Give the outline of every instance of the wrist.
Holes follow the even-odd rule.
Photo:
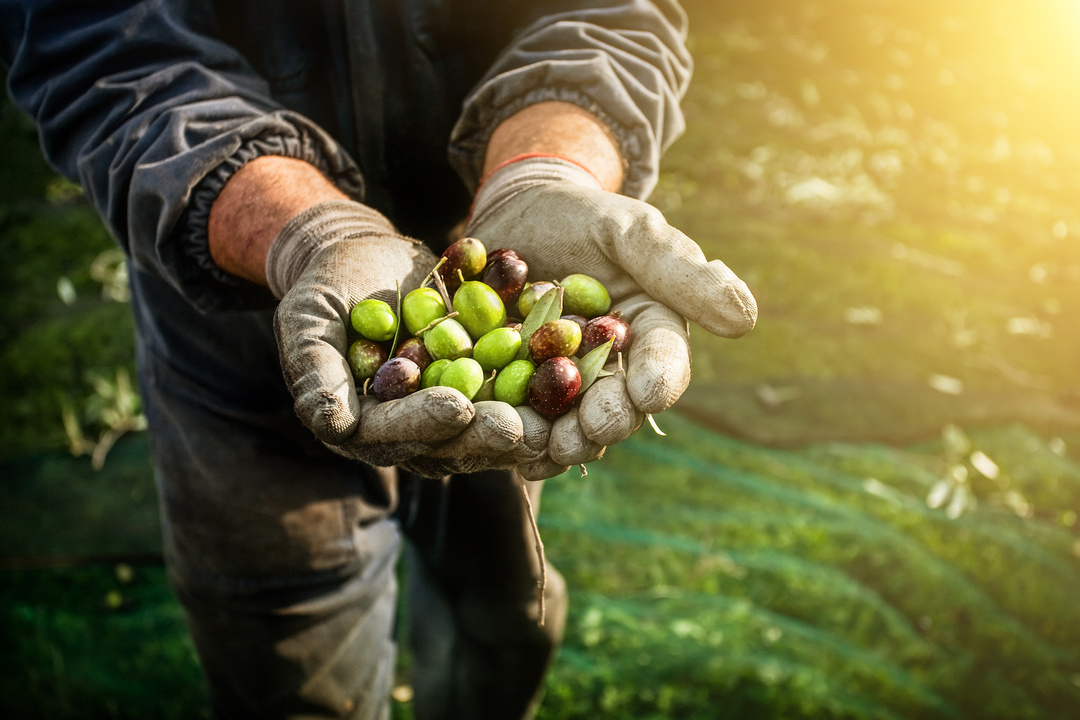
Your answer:
[[[485,153],[484,176],[489,175],[497,168],[516,158],[526,155],[553,155],[582,166],[597,177],[604,189],[618,192],[623,182],[624,164],[618,143],[611,131],[599,118],[581,107],[568,102],[548,101],[528,106],[501,122],[492,134]]]
[[[210,255],[219,268],[235,276],[266,285],[265,269],[267,253],[272,243],[289,220],[310,207],[329,200],[347,200],[348,196],[341,191],[314,166],[305,161],[289,157],[268,155],[255,158],[236,171],[225,184],[210,209],[207,228]]]
[[[551,184],[568,184],[596,190],[605,190],[602,181],[587,168],[573,160],[553,154],[539,153],[528,153],[508,160],[494,169],[483,181],[475,196],[469,222],[470,225],[479,224],[488,216],[518,194],[534,187]]]
[[[279,300],[295,284],[314,257],[327,248],[343,240],[360,237],[400,237],[388,219],[376,210],[352,200],[329,200],[307,208],[286,222],[267,249],[264,270],[268,287]]]

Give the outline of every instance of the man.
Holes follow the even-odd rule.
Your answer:
[[[80,182],[129,256],[141,386],[148,415],[170,576],[187,616],[219,717],[386,717],[394,663],[395,565],[403,534],[409,541],[409,633],[414,655],[415,715],[419,718],[520,718],[533,713],[547,664],[560,637],[566,604],[561,579],[549,571],[547,623],[538,626],[537,565],[513,467],[538,480],[594,458],[676,400],[690,380],[686,316],[713,332],[734,338],[751,329],[757,310],[744,284],[641,201],[654,185],[660,153],[682,129],[678,102],[690,75],[683,12],[669,0],[560,0],[528,2],[437,0],[226,3],[209,0],[79,2],[1,0],[9,92],[38,124],[46,158],[65,175]],[[452,389],[431,389],[389,404],[358,396],[344,360],[347,308],[364,297],[389,297],[417,286],[472,204],[467,234],[523,254],[535,279],[587,272],[605,283],[636,334],[625,372],[595,385],[576,411],[553,424],[500,403],[474,406]]]

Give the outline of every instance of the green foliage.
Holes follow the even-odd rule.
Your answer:
[[[65,404],[81,409],[95,393],[94,382],[100,378],[115,378],[119,367],[134,378],[133,323],[129,307],[104,294],[107,289],[115,292],[115,284],[102,284],[113,276],[94,262],[116,248],[91,207],[70,194],[70,185],[55,178],[41,184],[39,198],[27,198],[23,192],[0,196],[0,288],[4,288],[0,311],[0,403],[5,409],[6,422],[0,425],[0,457],[68,445],[61,418]],[[27,170],[29,182],[37,171]],[[39,156],[34,167],[44,168]],[[96,432],[93,422],[87,429]],[[43,201],[46,194],[53,202]]]

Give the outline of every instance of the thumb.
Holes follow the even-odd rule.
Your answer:
[[[637,203],[640,220],[624,227],[622,241],[615,245],[620,264],[649,295],[715,335],[727,338],[741,337],[753,328],[757,317],[756,301],[746,284],[720,260],[707,261],[700,247],[682,232],[668,224],[658,210],[640,201],[630,201]]]
[[[319,440],[332,445],[338,444],[355,431],[359,422],[360,408],[351,372],[345,357],[347,338],[343,318],[345,312],[339,298],[302,289],[295,289],[284,297],[275,314],[274,323],[285,380],[294,398],[294,407],[300,419]]]

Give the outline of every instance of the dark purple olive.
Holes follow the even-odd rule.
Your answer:
[[[580,345],[582,335],[580,327],[572,320],[560,318],[549,322],[541,326],[534,332],[529,341],[529,353],[535,363],[539,364],[550,358],[557,357],[572,357]]]
[[[625,351],[629,346],[632,334],[629,324],[621,318],[610,315],[605,315],[594,318],[588,322],[582,333],[582,340],[577,353],[582,356],[610,340],[615,339],[610,352],[610,357],[614,358],[617,353]]]
[[[424,343],[420,338],[413,337],[408,339],[401,343],[395,353],[395,357],[403,357],[412,360],[418,367],[421,373],[422,373],[432,361]]]
[[[519,254],[514,250],[507,248],[499,248],[489,252],[486,259],[488,264],[496,260],[494,259],[507,257],[519,260],[523,260]]]
[[[542,363],[537,369],[529,382],[528,393],[529,404],[540,414],[550,419],[557,417],[568,411],[573,404],[580,390],[581,384],[581,375],[573,361],[566,357],[553,357]]]
[[[376,397],[384,401],[403,397],[419,389],[421,384],[421,373],[416,363],[405,357],[394,357],[389,360],[376,372],[372,386],[372,390]]]
[[[518,257],[512,257],[508,255],[504,255],[489,261],[480,278],[481,282],[492,288],[499,296],[507,307],[514,307],[524,287],[528,274],[528,265]]]
[[[438,271],[451,296],[462,283],[458,273],[459,269],[465,281],[474,280],[482,273],[486,264],[486,251],[482,243],[478,239],[465,237],[458,240],[445,249],[441,256],[445,259]]]

